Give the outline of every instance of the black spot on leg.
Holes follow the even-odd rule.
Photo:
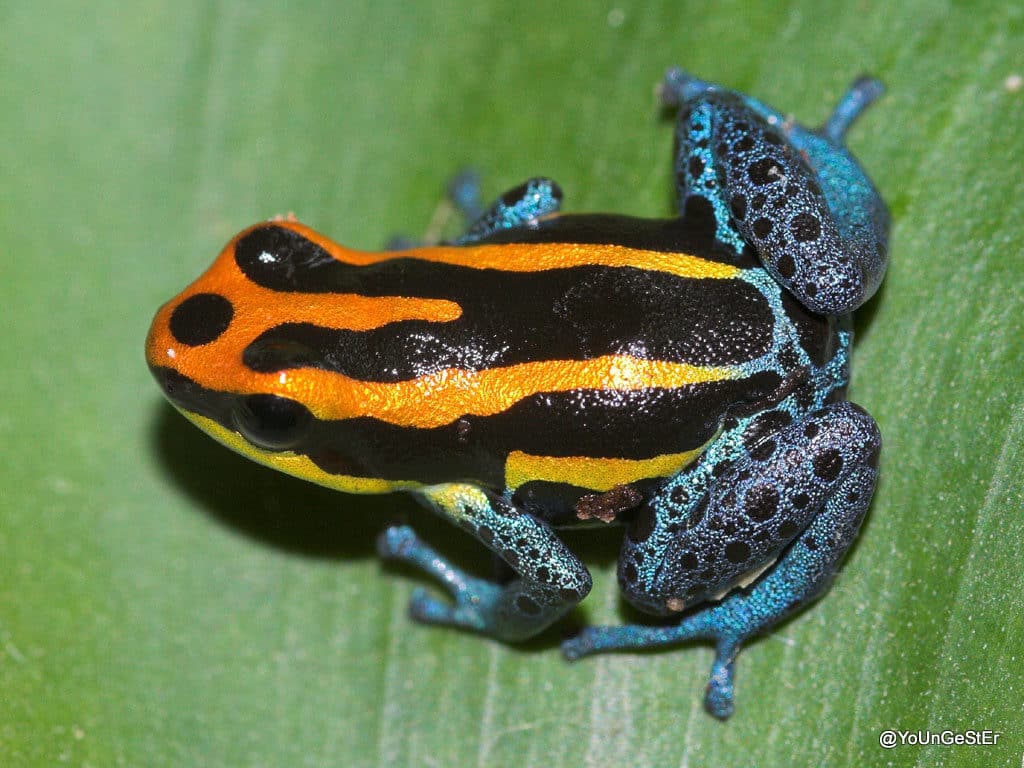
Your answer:
[[[750,556],[750,548],[747,543],[740,541],[732,541],[727,544],[725,548],[725,556],[730,562],[738,564],[745,562]]]
[[[759,217],[753,224],[753,229],[754,233],[758,238],[763,239],[771,233],[773,226],[772,221],[763,217]]]
[[[752,519],[759,522],[763,522],[774,516],[778,510],[779,500],[779,493],[774,487],[767,485],[753,487],[746,495],[744,508],[747,515]]]
[[[778,533],[781,539],[788,540],[797,534],[800,530],[796,523],[790,520],[786,520],[780,525]]]
[[[785,279],[790,279],[794,276],[796,269],[794,259],[788,254],[784,254],[776,260],[776,268],[781,276]]]
[[[690,551],[685,551],[679,558],[678,563],[681,568],[689,571],[696,570],[699,566],[699,559],[697,555]]]
[[[745,197],[740,194],[734,194],[730,201],[730,209],[734,217],[738,221],[743,221],[746,215],[747,209],[747,202]]]
[[[843,460],[841,455],[837,449],[829,449],[814,457],[812,461],[814,474],[819,478],[828,481],[834,480],[838,476],[842,469],[843,465]]]
[[[752,136],[746,135],[736,141],[733,146],[733,150],[738,153],[742,153],[750,151],[755,145]]]
[[[759,193],[753,197],[751,201],[751,207],[755,210],[759,210],[763,208],[767,200],[767,196],[763,193]]]
[[[755,184],[762,186],[778,182],[782,177],[782,171],[777,161],[770,157],[766,157],[752,163],[747,170],[750,180]]]
[[[814,421],[807,423],[804,429],[804,434],[808,439],[812,439],[818,435],[820,431],[820,426]]]
[[[758,461],[764,461],[771,457],[775,451],[776,447],[776,441],[769,439],[761,442],[752,450],[749,453],[750,457]]]
[[[704,161],[700,157],[695,155],[690,158],[688,167],[690,175],[695,179],[699,178],[703,174],[705,167]]]
[[[622,570],[622,575],[625,582],[629,584],[632,584],[636,582],[638,575],[637,569],[633,562],[627,562]]]
[[[880,447],[876,445],[873,447],[866,460],[867,465],[873,469],[877,469],[879,463],[880,453]]]
[[[791,498],[791,502],[794,507],[798,509],[803,509],[809,502],[809,496],[805,493],[801,492],[796,494]]]
[[[805,212],[796,215],[792,220],[790,224],[790,229],[795,239],[799,242],[809,242],[815,240],[820,236],[821,228],[820,222],[817,217]]]

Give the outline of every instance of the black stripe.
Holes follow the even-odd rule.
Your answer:
[[[315,367],[367,381],[404,381],[450,367],[471,371],[538,360],[587,359],[612,354],[709,366],[739,364],[767,353],[772,342],[773,316],[767,300],[754,286],[742,280],[685,278],[662,272],[591,265],[537,272],[483,270],[411,259],[398,259],[359,268],[330,259],[312,242],[281,228],[270,227],[252,232],[238,244],[236,259],[248,276],[261,285],[277,290],[350,292],[368,296],[408,296],[451,300],[462,308],[462,316],[451,322],[401,321],[368,331],[333,330],[310,324],[284,324],[267,330],[245,350],[244,363],[256,371],[268,372],[297,367]],[[274,259],[259,259],[262,253],[273,253]]]
[[[775,373],[764,372],[747,379],[711,382],[678,389],[650,389],[627,392],[582,390],[533,396],[494,416],[466,416],[449,425],[428,429],[401,427],[367,417],[335,421],[312,421],[307,438],[295,449],[329,472],[376,478],[417,480],[427,483],[465,481],[500,490],[504,482],[504,463],[513,449],[540,456],[644,459],[697,448],[713,437],[724,417],[732,410],[742,410],[770,399],[782,381]],[[243,397],[209,390],[168,369],[157,367],[152,371],[171,400],[183,409],[209,418],[233,430],[232,410]]]

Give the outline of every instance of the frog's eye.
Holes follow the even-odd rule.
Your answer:
[[[305,434],[312,420],[312,416],[308,409],[296,401],[273,395],[251,395],[240,400],[233,410],[233,419],[237,430],[250,442],[258,447],[273,451],[284,451],[295,447]]]

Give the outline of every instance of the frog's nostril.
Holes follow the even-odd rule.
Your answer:
[[[191,346],[198,346],[212,342],[226,331],[233,317],[234,310],[230,301],[219,294],[211,293],[200,293],[190,297],[177,306],[172,313],[169,322],[170,332],[179,343]]]

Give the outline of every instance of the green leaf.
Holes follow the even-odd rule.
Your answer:
[[[1022,165],[1024,15],[1017,5],[994,2],[888,4],[623,1],[565,3],[444,0],[430,4],[382,2],[62,2],[0,3],[0,328],[0,444],[0,764],[14,766],[193,766],[1018,765],[1022,764],[1024,474]],[[423,232],[449,174],[468,163],[482,171],[491,194],[541,172],[562,182],[570,209],[669,214],[671,125],[658,120],[651,89],[671,64],[751,93],[813,124],[860,71],[881,76],[890,93],[852,132],[852,146],[885,194],[894,214],[893,260],[885,288],[859,317],[851,396],[875,415],[884,434],[883,477],[862,536],[828,597],[745,651],[738,663],[737,714],[724,725],[700,707],[712,649],[698,644],[659,654],[606,656],[567,665],[556,652],[557,631],[522,649],[412,624],[404,616],[414,578],[376,564],[372,538],[388,518],[408,514],[430,539],[472,560],[477,549],[400,497],[343,497],[258,468],[209,441],[163,403],[141,357],[143,338],[154,309],[204,269],[230,235],[252,222],[288,210],[342,242],[372,248],[393,234]],[[624,621],[614,579],[615,536],[572,538],[598,578],[581,620]],[[878,746],[883,729],[1001,732],[995,746]]]

